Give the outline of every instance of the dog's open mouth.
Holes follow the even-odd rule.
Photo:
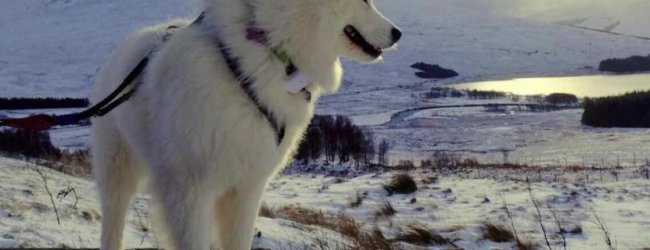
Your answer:
[[[381,49],[374,46],[367,41],[355,27],[351,25],[347,25],[344,29],[344,32],[347,37],[356,45],[360,48],[367,54],[373,57],[378,57],[382,54],[382,50]]]

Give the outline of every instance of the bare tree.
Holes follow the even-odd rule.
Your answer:
[[[377,160],[380,165],[387,165],[388,160],[387,157],[387,153],[390,145],[389,142],[384,139],[384,140],[381,141],[378,147],[378,151],[377,154],[378,160]]]
[[[364,157],[363,161],[364,165],[368,165],[372,162],[375,157],[375,152],[376,154],[375,147],[374,136],[372,132],[366,130],[365,135],[366,140],[364,144]]]

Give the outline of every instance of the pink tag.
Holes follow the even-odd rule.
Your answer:
[[[312,82],[312,78],[309,76],[305,74],[298,72],[288,76],[287,83],[286,87],[288,92],[294,94],[298,93]]]

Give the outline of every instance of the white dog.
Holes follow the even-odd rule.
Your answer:
[[[94,174],[101,199],[102,215],[101,249],[120,249],[128,204],[143,173],[150,174],[152,188],[162,208],[162,217],[167,226],[172,249],[192,250],[197,249],[248,250],[251,246],[255,222],[264,188],[271,177],[286,165],[310,121],[317,98],[324,93],[333,93],[339,88],[342,72],[339,57],[344,56],[360,61],[373,62],[379,60],[383,50],[393,47],[402,33],[374,7],[372,0],[203,0],[204,13],[196,21],[178,20],[142,29],[134,34],[121,45],[104,66],[98,76],[92,101],[97,102],[115,89],[142,58],[149,56],[150,62],[141,76],[134,96],[109,114],[93,121],[93,154]]]

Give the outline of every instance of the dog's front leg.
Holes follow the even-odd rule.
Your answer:
[[[211,241],[212,231],[212,220],[214,205],[215,192],[205,187],[205,181],[200,178],[192,178],[180,173],[173,174],[157,174],[154,182],[157,187],[158,194],[163,210],[163,215],[166,220],[169,233],[170,242],[175,250],[209,250]]]
[[[266,179],[258,178],[252,178],[242,181],[245,183],[239,183],[218,199],[216,203],[215,219],[222,244],[222,250],[247,250],[251,249],[251,244],[254,233],[255,222],[257,218],[262,195],[266,184]]]

